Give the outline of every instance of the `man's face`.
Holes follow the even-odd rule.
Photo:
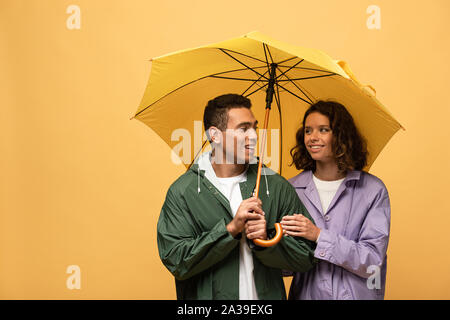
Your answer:
[[[222,138],[217,145],[217,148],[222,150],[224,157],[224,163],[244,164],[252,162],[256,150],[257,136],[256,131],[258,123],[250,109],[243,107],[238,108],[233,108],[228,110],[228,120],[226,132],[221,132]],[[216,155],[218,155],[217,150],[216,151]]]

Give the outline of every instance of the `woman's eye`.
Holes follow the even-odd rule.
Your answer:
[[[328,128],[321,128],[320,132],[328,132],[331,130]]]

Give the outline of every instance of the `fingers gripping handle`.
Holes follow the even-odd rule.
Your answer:
[[[252,241],[258,246],[263,247],[270,247],[276,244],[281,240],[283,235],[283,231],[280,223],[275,223],[275,226],[276,234],[272,239],[266,240],[256,239]]]

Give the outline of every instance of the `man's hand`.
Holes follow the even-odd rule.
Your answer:
[[[234,218],[226,227],[229,233],[234,237],[235,237],[244,230],[246,222],[249,220],[260,220],[260,218],[264,216],[264,212],[262,210],[262,204],[261,200],[254,197],[252,197],[242,201],[238,209]]]
[[[258,218],[253,220],[248,220],[245,225],[245,227],[246,237],[251,240],[256,239],[267,240],[266,221],[264,215],[258,215]]]

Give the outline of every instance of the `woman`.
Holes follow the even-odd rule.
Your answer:
[[[286,235],[302,237],[316,242],[315,256],[318,260],[316,267],[307,273],[295,273],[290,290],[289,299],[383,299],[385,290],[386,268],[386,253],[389,239],[390,219],[390,205],[388,193],[382,181],[376,177],[362,170],[366,164],[368,155],[365,141],[358,131],[350,114],[340,103],[320,101],[310,106],[304,116],[302,126],[296,134],[297,145],[290,151],[296,168],[304,171],[289,180],[296,190],[299,197],[308,210],[314,222],[301,215],[285,216],[281,222]]]

